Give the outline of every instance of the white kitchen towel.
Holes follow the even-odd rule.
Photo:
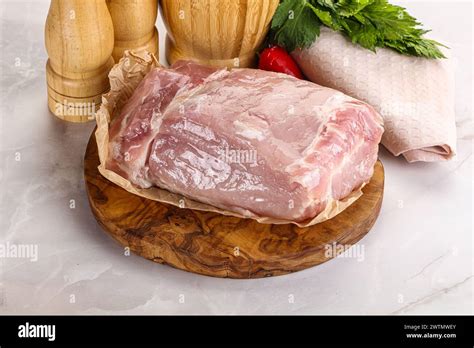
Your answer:
[[[453,67],[450,59],[435,60],[402,55],[391,49],[381,48],[375,53],[354,44],[342,34],[323,27],[320,36],[310,48],[302,50],[296,50],[292,54],[308,78],[315,83],[336,89],[370,104],[377,109],[384,119],[385,129],[382,144],[395,156],[402,154],[408,162],[425,161],[429,162],[447,160],[454,156],[456,144],[456,132],[454,106],[454,78]]]

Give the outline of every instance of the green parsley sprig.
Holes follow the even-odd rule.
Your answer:
[[[445,57],[439,47],[444,45],[423,36],[430,31],[420,28],[421,24],[402,7],[390,4],[387,0],[282,0],[273,18],[269,38],[271,42],[292,51],[297,48],[307,48],[316,40],[320,33],[320,27],[323,25],[345,34],[355,43],[375,52],[377,47],[388,47],[406,55],[410,55],[436,59]]]

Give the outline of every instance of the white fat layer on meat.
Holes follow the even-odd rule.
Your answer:
[[[128,162],[133,162],[133,165],[124,166],[120,165],[121,168],[127,172],[131,181],[142,188],[148,188],[154,185],[147,179],[149,168],[145,165],[149,151],[142,151],[138,157],[130,158]],[[158,132],[162,122],[161,113],[153,109],[153,112],[150,123],[152,134],[147,137],[147,141],[142,143],[131,145],[128,150],[129,156],[131,156],[130,152],[134,150],[139,149],[144,146],[151,147],[154,136]],[[121,145],[120,143],[114,142],[112,145],[112,156],[117,159],[127,154],[122,154]],[[125,126],[126,120],[131,114],[130,112],[121,122],[121,128]],[[145,129],[143,122],[140,128]],[[142,167],[142,171],[138,170]]]
[[[322,120],[326,119],[327,120],[330,116],[335,114],[334,110],[340,109],[340,105],[344,105],[344,102],[350,101],[349,97],[339,92],[332,95],[328,98],[326,100],[323,104],[314,106],[312,110],[314,112],[313,116],[316,116]],[[323,124],[327,122],[322,122]]]
[[[133,182],[142,188],[148,188],[154,185],[148,180],[148,174],[149,168],[146,164],[147,155],[147,151],[143,151],[139,157],[130,157],[129,161],[126,162],[132,162],[132,165],[126,167],[121,169],[126,171]],[[130,151],[136,149],[140,149],[145,144],[139,144],[130,146],[129,151],[129,156],[131,156]],[[147,145],[151,146],[151,143]]]
[[[261,130],[250,126],[246,123],[244,123],[238,120],[237,120],[233,122],[233,124],[236,128],[237,129],[236,134],[241,136],[247,139],[255,139],[259,141],[261,141],[265,139],[265,135]]]
[[[297,181],[310,190],[311,190],[315,188],[319,185],[320,181],[320,173],[319,168],[316,168],[309,171],[303,175],[298,177],[297,176]]]
[[[179,123],[174,124],[170,127],[176,130],[185,131],[189,132],[197,136],[206,140],[207,141],[216,140],[215,134],[214,133],[210,128],[196,124],[188,119],[184,119],[184,121]]]
[[[228,179],[231,173],[231,167],[226,163],[196,148],[193,149],[198,153],[196,153],[189,151],[184,152],[180,157],[182,165],[191,176],[193,183],[201,189],[212,189],[216,187],[216,185]]]
[[[337,112],[346,109],[339,106],[345,101],[350,101],[350,98],[341,93],[336,93],[336,94],[326,100],[326,101],[323,105],[319,106],[318,112],[324,112],[320,115],[326,115],[326,121],[332,120],[335,121]],[[308,187],[309,191],[310,190],[318,186],[320,180],[319,171],[316,172],[314,169],[302,175],[293,177],[293,182],[296,182]],[[310,154],[313,153],[319,139],[319,132],[323,129],[319,129],[318,134],[311,143],[303,152],[303,157],[286,167],[285,171],[291,173],[293,169],[309,167],[304,159]],[[326,122],[322,122],[322,124],[329,128],[346,141],[347,135],[334,124]],[[335,175],[331,175],[325,199],[332,199],[332,182]],[[344,156],[339,166],[335,168],[333,173],[338,172],[345,167],[347,160],[350,156]],[[342,150],[338,144],[331,144],[330,151],[335,155],[341,152]],[[364,143],[362,138],[351,153],[355,153]],[[357,105],[351,105],[354,109],[359,109]]]
[[[358,163],[355,168],[358,173],[362,176],[366,176],[368,173],[368,169],[369,169],[367,164],[369,160],[369,158],[367,155],[363,162]]]
[[[142,188],[144,188],[144,189],[152,187],[153,185],[151,182],[146,179],[148,177],[149,167],[147,166],[143,168],[143,173],[139,173],[142,175],[137,175],[135,179],[137,184]]]
[[[303,168],[310,168],[306,162],[306,157],[313,153],[320,138],[319,136],[321,131],[322,131],[322,127],[319,128],[317,136],[315,136],[313,140],[306,148],[302,153],[302,156],[292,163],[285,168],[285,172],[292,174],[296,170]],[[315,188],[319,185],[320,179],[320,173],[318,168],[315,168],[310,171],[302,175],[297,176],[293,174],[292,182],[301,184],[302,185],[308,187],[309,191]],[[326,116],[328,118],[332,116],[335,110],[331,109],[328,109]],[[324,125],[328,126],[326,122],[322,122],[321,125]],[[332,98],[329,98],[326,104]],[[313,171],[317,173],[312,174]]]
[[[330,176],[330,182],[329,182],[327,194],[326,199],[328,199],[332,198],[333,184],[333,179],[336,175],[336,173],[340,173],[342,170],[346,168],[347,161],[349,161],[351,157],[352,156],[344,156],[340,164],[335,168],[334,167],[333,175]],[[352,155],[358,152],[361,147],[365,145],[365,143],[363,139],[359,139],[358,142],[351,152]],[[354,174],[353,177],[355,179],[358,177]],[[358,163],[363,165],[364,161]],[[357,169],[357,164],[356,167]]]
[[[132,145],[129,147],[129,151],[127,152],[130,152],[130,150],[138,149],[142,147],[142,144],[134,144],[136,145]],[[142,161],[141,157],[136,159]],[[132,158],[129,160],[133,160]]]
[[[313,116],[318,116],[322,121],[317,133],[313,140],[306,148],[303,152],[303,157],[298,161],[304,164],[304,158],[314,151],[314,149],[320,137],[319,137],[321,132],[324,127],[331,127],[331,125],[328,121],[336,118],[337,112],[346,109],[340,107],[341,104],[344,105],[344,101],[349,101],[352,99],[340,92],[336,93],[326,100],[324,104],[314,107],[313,110],[317,109],[318,115],[317,113]],[[335,127],[332,128],[336,131],[339,136],[344,140],[348,139],[345,133]]]
[[[164,161],[160,158],[156,156],[156,152],[152,151],[151,155],[150,156],[150,161],[163,165],[161,164],[164,164]]]
[[[342,148],[337,144],[334,143],[329,146],[329,149],[333,155],[336,155],[342,152]]]
[[[154,110],[153,111],[152,117],[150,122],[152,130],[157,133],[158,132],[163,120],[162,113],[158,111]]]
[[[260,180],[259,176],[252,174],[248,172],[243,172],[239,170],[234,169],[231,177],[228,182],[228,186],[227,191],[246,191],[244,190],[253,191],[267,191],[270,189],[263,185]]]
[[[111,149],[112,147],[112,156],[114,159],[118,159],[121,154],[121,144],[114,141],[112,144]]]
[[[130,115],[131,117],[132,112],[130,112],[126,114],[121,121],[120,126],[120,130],[119,134],[123,133],[121,132],[126,128]]]
[[[218,80],[230,74],[230,72],[226,69],[222,69],[213,73],[206,78],[204,80],[205,83],[213,81]],[[204,83],[203,85],[205,85]]]
[[[347,140],[347,134],[333,124],[328,124],[327,127],[329,128],[340,137],[344,140]]]

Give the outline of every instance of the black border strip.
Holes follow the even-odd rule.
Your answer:
[[[5,348],[17,345],[50,346],[69,344],[83,345],[87,344],[140,346],[146,344],[158,345],[183,344],[190,345],[205,344],[227,345],[231,344],[242,345],[254,344],[263,345],[269,344],[300,345],[314,345],[394,344],[422,345],[431,346],[441,344],[452,346],[464,346],[472,347],[474,342],[472,330],[474,325],[472,316],[0,316],[0,347]],[[19,327],[27,323],[31,325],[55,325],[55,341],[50,341],[46,338],[19,338]],[[455,334],[456,337],[444,338],[423,337],[419,338],[408,338],[407,334]]]

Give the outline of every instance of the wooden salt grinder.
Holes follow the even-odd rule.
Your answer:
[[[158,31],[155,25],[157,17],[158,5],[158,0],[107,0],[107,5],[111,15],[114,27],[115,45],[113,52],[113,58],[117,63],[123,55],[125,50],[135,50],[133,51],[145,50],[158,56]]]
[[[111,56],[113,50],[114,40],[113,24],[105,0],[51,0],[50,6],[45,29],[45,39],[46,47],[49,57],[46,67],[48,90],[48,105],[51,112],[61,119],[73,122],[86,122],[94,119],[95,112],[100,105],[102,94],[108,91],[109,87],[108,73],[114,64],[114,60]]]

